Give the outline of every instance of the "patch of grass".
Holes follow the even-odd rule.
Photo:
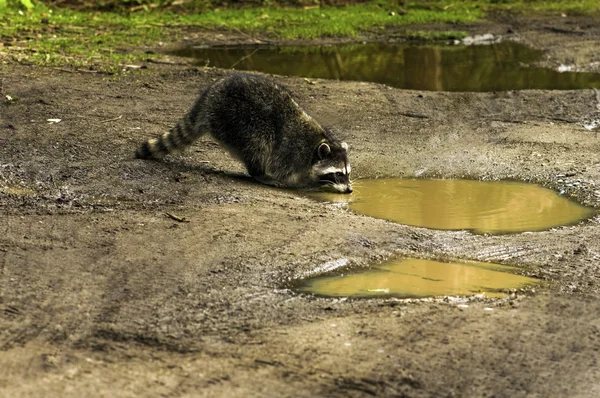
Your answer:
[[[162,28],[158,25],[147,22],[147,16],[140,14],[140,18],[130,18],[110,14],[73,12],[68,10],[38,9],[32,12],[0,15],[0,42],[4,42],[4,48],[0,47],[0,54],[5,53],[20,61],[47,66],[55,66],[70,65],[78,67],[101,66],[103,70],[115,71],[119,69],[119,64],[137,62],[149,56],[143,52],[146,48],[156,46],[163,36]]]
[[[430,10],[420,9],[410,10],[403,15],[392,15],[388,9],[372,4],[364,4],[348,7],[340,7],[316,8],[307,10],[295,8],[257,8],[241,10],[233,10],[215,11],[207,14],[185,16],[180,19],[181,23],[192,25],[224,29],[237,29],[251,33],[266,33],[274,37],[285,39],[307,39],[329,37],[356,37],[363,31],[378,29],[388,26],[407,25],[422,23],[464,23],[474,21],[481,17],[481,12],[474,10],[466,10],[462,7],[455,10]]]
[[[490,0],[482,1],[478,1],[484,11],[492,11],[497,10],[502,11],[506,11],[523,14],[546,14],[559,15],[563,13],[573,15],[592,15],[600,13],[600,1],[594,0],[521,0],[516,1],[510,0]]]
[[[406,39],[412,40],[425,41],[438,41],[459,40],[464,38],[468,36],[467,32],[461,31],[433,31],[411,30],[409,29],[402,32],[402,37]]]

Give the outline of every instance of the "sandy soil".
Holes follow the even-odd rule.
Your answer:
[[[600,218],[543,232],[492,236],[409,227],[353,214],[331,205],[313,201],[296,192],[266,188],[244,176],[242,167],[208,138],[184,153],[157,163],[132,159],[136,146],[145,138],[163,132],[187,110],[199,91],[228,71],[150,64],[146,71],[117,76],[68,72],[0,62],[1,91],[19,100],[0,106],[0,396],[70,397],[91,396],[355,397],[364,396],[443,397],[600,396]],[[583,122],[600,119],[600,105],[593,91],[534,91],[491,93],[455,93],[406,91],[368,83],[320,81],[313,85],[300,78],[280,78],[318,121],[335,127],[351,145],[354,178],[387,176],[533,180],[600,209],[600,139],[597,132],[584,129]],[[322,299],[297,295],[284,288],[287,280],[311,274],[326,262],[346,258],[354,268],[402,255],[439,259],[460,258],[512,264],[544,281],[535,291],[518,292],[505,300],[471,299],[465,309],[450,300],[419,301]],[[600,43],[600,24],[586,19],[502,20],[470,28],[476,33],[511,31],[525,41],[548,50],[548,64],[575,63],[594,68]],[[424,114],[426,118],[407,117],[408,113]],[[187,219],[179,223],[165,213]]]

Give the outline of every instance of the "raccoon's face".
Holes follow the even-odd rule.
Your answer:
[[[317,160],[313,167],[313,174],[316,178],[319,186],[323,189],[341,193],[351,193],[352,191],[350,176],[351,168],[347,155],[348,145],[344,142],[340,144],[335,144],[321,143],[317,150]]]

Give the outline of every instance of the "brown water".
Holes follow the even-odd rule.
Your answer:
[[[493,234],[543,230],[558,226],[572,224],[595,214],[595,210],[578,204],[561,196],[553,191],[534,184],[504,181],[498,182],[487,182],[467,180],[373,179],[357,181],[353,186],[354,192],[350,195],[323,193],[315,193],[314,197],[346,205],[357,213],[388,220],[407,225],[446,230],[471,230],[477,233],[489,233]]]
[[[505,297],[507,290],[526,287],[538,283],[536,279],[513,274],[514,268],[496,264],[477,262],[464,262],[446,263],[435,261],[409,258],[386,263],[361,272],[355,272],[344,274],[320,276],[300,281],[295,290],[300,292],[329,297],[389,297],[410,298],[483,294],[489,297]]]
[[[567,89],[600,88],[600,74],[589,73],[561,72],[550,69],[527,66],[541,59],[543,52],[515,42],[504,42],[491,45],[463,46],[437,45],[420,46],[392,43],[376,43],[327,46],[261,47],[232,47],[216,48],[189,47],[173,51],[175,55],[196,58],[196,64],[224,68],[303,77],[376,82],[407,89],[443,91],[492,91],[534,89]]]

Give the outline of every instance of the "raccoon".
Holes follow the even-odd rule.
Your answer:
[[[218,81],[203,91],[190,110],[170,131],[141,145],[135,155],[141,159],[158,158],[191,145],[197,138],[209,133],[235,157],[244,163],[249,174],[256,180],[267,185],[290,188],[321,188],[343,193],[352,193],[350,177],[351,167],[348,158],[348,145],[334,137],[330,129],[324,128],[299,106],[288,89],[265,77],[249,74],[233,74]]]

